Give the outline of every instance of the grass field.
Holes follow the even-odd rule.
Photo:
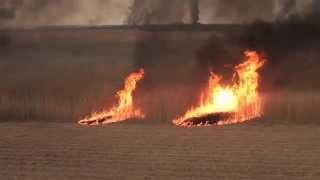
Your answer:
[[[70,29],[59,28],[55,29],[43,29],[7,31],[0,31],[0,95],[0,121],[28,121],[75,122],[80,118],[94,110],[110,107],[115,102],[114,93],[123,87],[123,80],[129,73],[142,67],[146,70],[146,78],[138,84],[135,101],[146,113],[149,120],[170,123],[172,119],[183,113],[198,101],[200,92],[207,82],[208,68],[201,69],[201,79],[197,77],[199,73],[197,54],[205,48],[205,54],[218,53],[212,61],[220,62],[222,58],[227,64],[232,59],[240,60],[241,56],[237,56],[240,48],[233,45],[228,38],[218,38],[231,32],[232,28],[204,30],[198,31],[168,30],[151,32],[128,29],[92,29],[88,28]],[[262,93],[266,94],[266,115],[270,121],[281,123],[285,122],[304,123],[319,123],[317,108],[320,102],[317,78],[320,73],[317,62],[317,47],[300,52],[293,52],[291,57],[286,58],[294,63],[290,64],[291,71],[287,69],[288,64],[284,63],[274,67],[274,62],[270,60],[264,68],[262,86],[272,86]],[[275,87],[272,80],[277,72],[275,68],[282,68],[281,80],[280,84],[286,89]],[[210,47],[209,37],[213,37],[213,42],[218,41],[214,47]],[[220,70],[223,65],[213,65],[215,71]],[[219,47],[224,47],[223,52],[219,51]],[[234,28],[234,32],[241,31]]]
[[[61,123],[0,123],[1,136],[0,141],[0,169],[1,179],[92,179],[190,179],[264,179],[268,180],[275,179],[320,179],[320,145],[319,141],[320,127],[316,126],[281,125],[271,126],[258,123],[233,126],[187,129],[174,127],[169,125],[136,123],[92,128],[82,127],[75,124]]]

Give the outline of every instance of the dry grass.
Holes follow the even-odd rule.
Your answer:
[[[23,62],[10,62],[4,71],[0,71],[1,86],[0,97],[0,113],[1,121],[9,120],[30,121],[49,121],[72,122],[76,121],[93,110],[97,110],[103,107],[108,107],[115,102],[114,96],[114,92],[122,87],[123,79],[128,73],[134,69],[129,63],[125,62],[110,70],[110,61],[97,60],[97,62],[85,61],[73,61],[69,62],[59,61],[42,61],[28,62],[31,60],[26,60]],[[196,105],[199,94],[199,89],[195,89],[193,84],[183,84],[179,82],[163,86],[156,83],[154,88],[146,89],[143,80],[138,87],[135,100],[137,105],[141,107],[146,113],[149,120],[160,122],[168,122],[185,112],[191,105]],[[319,113],[317,110],[320,104],[320,94],[317,92],[285,91],[277,92],[275,91],[264,96],[265,102],[265,116],[266,122],[289,123],[319,123]]]
[[[16,39],[12,39],[8,47],[1,47],[0,52],[0,121],[12,120],[27,121],[49,121],[74,122],[92,111],[104,107],[109,107],[114,102],[113,93],[122,87],[123,80],[127,74],[136,69],[135,64],[138,58],[152,61],[156,70],[148,68],[146,70],[146,80],[140,83],[137,90],[136,102],[146,113],[151,122],[169,122],[196,103],[199,95],[199,82],[194,81],[193,72],[195,53],[205,42],[211,33],[207,32],[203,33],[183,32],[180,37],[177,32],[165,32],[152,35],[156,39],[171,39],[171,41],[162,41],[152,44],[152,40],[140,47],[135,40],[137,35],[132,32],[115,32],[99,30],[82,30],[73,31],[53,30],[39,31],[15,32]],[[319,123],[317,108],[320,103],[320,96],[318,91],[312,92],[297,92],[291,90],[284,92],[275,91],[266,93],[266,122]],[[304,82],[302,73],[300,81]],[[152,47],[147,49],[146,45]],[[306,78],[310,79],[311,75]]]
[[[108,107],[116,101],[113,96],[115,91],[122,87],[122,79],[123,75],[115,80],[111,80],[104,79],[99,81],[94,77],[85,81],[83,79],[87,76],[77,75],[70,78],[56,73],[54,78],[60,81],[54,85],[52,80],[46,80],[46,82],[30,82],[25,86],[26,83],[20,84],[14,84],[13,87],[7,86],[7,91],[1,93],[0,100],[0,111],[2,121],[6,119],[28,121],[30,120],[72,122],[77,120],[91,111],[100,109],[102,107]],[[317,110],[320,104],[320,93],[294,92],[275,92],[264,96],[265,102],[265,122],[276,123],[319,123],[320,114]],[[169,122],[183,113],[193,105],[197,105],[198,92],[188,85],[179,85],[171,87],[166,87],[162,89],[154,89],[146,92],[141,88],[137,89],[144,92],[136,92],[136,104],[142,108],[146,113],[148,118],[155,122]],[[32,83],[37,84],[39,87],[31,87]],[[91,82],[89,85],[85,82]]]
[[[319,124],[320,120],[320,115],[317,109],[320,104],[320,96],[319,92],[274,92],[274,93],[265,97],[265,105],[266,103],[265,112],[265,116],[266,120],[270,121],[273,123],[292,123],[305,124],[303,123]]]
[[[0,108],[1,116],[13,119],[27,120],[34,119],[54,120],[61,119],[63,120],[67,118],[72,119],[77,118],[91,110],[100,106],[106,101],[113,98],[112,95],[116,88],[121,87],[121,74],[117,74],[120,78],[111,73],[104,77],[103,72],[97,73],[90,71],[90,67],[85,73],[88,64],[79,65],[78,68],[76,62],[72,65],[62,62],[48,62],[45,66],[39,68],[46,68],[45,72],[39,72],[36,67],[40,65],[37,63],[33,63],[35,69],[29,72],[24,72],[18,73],[16,77],[11,77],[2,82],[3,87],[0,97]],[[90,66],[98,71],[102,68],[103,64],[99,64]],[[18,68],[23,72],[23,66]],[[57,66],[56,70],[53,66]]]

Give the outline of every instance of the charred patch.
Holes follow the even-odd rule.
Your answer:
[[[235,116],[235,113],[233,112],[219,112],[221,113],[216,113],[208,114],[203,116],[191,118],[186,120],[186,124],[193,126],[202,125],[216,125],[221,121],[225,121]]]

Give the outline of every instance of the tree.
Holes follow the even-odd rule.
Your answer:
[[[199,22],[199,15],[200,11],[199,6],[199,0],[191,0],[191,12],[192,22],[190,23],[194,24],[198,24]]]
[[[126,22],[130,25],[136,25],[157,24],[171,24],[178,23],[197,24],[199,21],[199,0],[134,0],[132,5],[130,9],[131,11]],[[188,7],[187,9],[184,7]]]

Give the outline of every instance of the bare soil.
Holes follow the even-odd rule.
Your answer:
[[[320,127],[316,125],[264,125],[260,123],[246,124],[231,126],[186,129],[163,124],[142,123],[110,125],[90,128],[69,123],[37,123],[33,122],[27,123],[9,122],[0,124],[0,169],[1,179],[30,179],[34,180],[53,179],[144,179],[230,179],[320,179],[320,145],[319,141]]]

